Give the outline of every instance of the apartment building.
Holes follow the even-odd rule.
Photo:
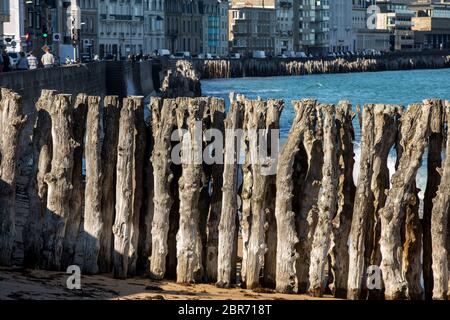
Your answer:
[[[10,13],[9,4],[10,0],[0,0],[0,45],[3,45],[4,35],[4,23],[9,21],[9,11]]]
[[[23,51],[26,47],[25,38],[24,40],[25,30],[25,1],[21,0],[10,0],[8,6],[9,4],[9,16],[8,21],[4,21],[2,24],[3,29],[1,30],[2,39],[7,39],[12,41],[6,42],[5,40],[4,45],[8,51]]]
[[[299,0],[299,19],[298,24],[297,24],[294,18],[294,26],[298,25],[299,29],[296,31],[299,33],[298,42],[293,44],[296,51],[305,51],[305,52],[317,55],[323,55],[329,50],[329,36],[330,6],[330,0]]]
[[[386,0],[382,1],[377,1],[376,4],[380,9],[380,13],[377,13],[376,26],[377,29],[388,30],[391,32],[391,40],[390,38],[391,49],[396,51],[403,50],[410,50],[414,49],[414,32],[412,29],[412,19],[414,16],[414,12],[408,9],[408,4],[403,2],[395,1]]]
[[[374,5],[376,1],[374,0],[369,1],[365,0],[352,0],[352,26],[354,37],[354,51],[377,50],[377,51],[386,52],[390,50],[390,31],[386,29],[385,30],[376,28],[376,19],[377,11],[371,9],[370,6]]]
[[[355,34],[353,31],[353,5],[352,0],[332,0],[330,3],[329,42],[329,50],[332,52],[341,52],[354,51],[355,45]]]
[[[250,55],[255,51],[265,51],[266,55],[275,55],[275,49],[276,11],[274,6],[268,7],[247,2],[241,2],[235,1],[229,11],[229,34],[230,48],[231,52],[240,54],[246,56]]]
[[[297,26],[298,24],[299,5],[298,0],[278,0],[275,2],[276,16],[276,35],[275,54],[282,54],[286,52],[290,52],[294,51],[294,43],[298,43],[299,32],[294,32],[295,26],[293,21],[297,21]]]
[[[81,13],[81,18],[80,41],[79,48],[81,53],[88,54],[92,57],[96,54],[98,54],[98,33],[99,35],[98,28],[99,24],[98,23],[98,6],[99,0],[78,0]]]
[[[165,20],[164,16],[165,12],[165,0],[144,0],[144,53],[152,53],[159,49],[163,49],[166,47],[165,38]]]
[[[201,11],[203,14],[202,36],[203,52],[208,53],[222,55],[228,55],[228,49],[228,1],[211,0],[207,0],[202,3],[203,8]]]
[[[408,8],[416,14],[412,19],[412,29],[414,32],[414,37],[415,47],[419,49],[446,49],[450,48],[450,1],[422,1],[411,4]]]
[[[171,52],[182,51],[188,51],[194,54],[202,53],[204,49],[203,46],[203,1],[191,0],[193,1],[179,0],[165,0],[165,17],[166,21],[165,26],[166,46]]]
[[[125,57],[131,54],[138,54],[143,53],[144,45],[144,9],[143,0],[99,0],[98,7],[98,34],[99,52],[100,56],[104,56],[111,53],[117,57]]]

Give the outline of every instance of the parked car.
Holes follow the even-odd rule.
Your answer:
[[[171,54],[170,50],[166,49],[159,49],[157,50],[158,56],[169,57]]]
[[[262,59],[266,58],[265,52],[264,51],[256,50],[257,51],[253,51],[252,56],[253,58]]]
[[[211,54],[209,53],[200,53],[198,56],[199,59],[211,59],[213,58]]]
[[[17,65],[20,59],[20,56],[18,52],[8,52],[8,55],[10,59],[10,65],[11,69],[16,69],[17,67]]]
[[[92,62],[92,59],[91,54],[87,53],[80,53],[80,59],[82,63],[85,63]]]
[[[175,52],[173,56],[174,56],[175,59],[188,59],[192,58],[190,52],[184,51],[178,51],[180,52]]]
[[[241,57],[242,56],[238,53],[230,53],[229,56],[230,59],[240,59]]]
[[[296,58],[307,58],[307,56],[305,52],[296,52],[295,55]]]
[[[275,57],[282,59],[286,59],[288,57],[284,54],[279,54]]]

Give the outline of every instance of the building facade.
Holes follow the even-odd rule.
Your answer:
[[[148,54],[156,51],[154,50],[164,49],[166,48],[165,37],[165,19],[164,15],[165,9],[165,0],[144,0],[144,52]]]
[[[230,48],[231,52],[240,54],[246,56],[250,56],[255,51],[264,51],[266,55],[271,55],[275,54],[275,40],[276,18],[276,12],[274,7],[272,8],[247,6],[244,4],[240,5],[233,5],[229,11],[229,32]]]
[[[352,22],[353,5],[352,0],[333,0],[330,1],[329,44],[329,51],[334,52],[343,52],[354,51],[355,43],[355,35],[353,31],[353,20]]]
[[[352,0],[352,26],[354,37],[353,51],[378,50],[376,51],[386,52],[390,50],[390,31],[376,28],[376,19],[377,11],[373,10],[371,6],[375,4],[375,0],[370,1],[362,0]]]
[[[0,0],[0,46],[4,44],[4,23],[9,21],[9,20],[10,8],[9,10],[10,1],[8,0]]]
[[[98,42],[98,16],[98,6],[99,0],[78,0],[81,13],[80,45],[80,52],[88,55],[92,57],[96,54],[98,54],[99,43]]]
[[[380,12],[377,14],[376,25],[376,29],[389,30],[391,34],[391,50],[397,51],[404,50],[410,50],[414,49],[414,32],[412,29],[412,20],[414,13],[408,9],[408,5],[402,2],[385,0],[387,1],[377,1],[376,5],[380,8]]]
[[[144,45],[144,9],[143,0],[99,0],[98,9],[98,32],[99,53],[101,57],[106,55],[111,54],[119,58],[123,58],[132,54],[139,54],[143,53]]]
[[[165,25],[166,47],[168,49],[172,52],[183,51],[188,51],[194,54],[202,53],[204,49],[203,44],[203,1],[191,0],[165,0],[165,17],[166,21]]]
[[[3,23],[2,38],[3,40],[7,39],[12,41],[4,41],[4,45],[8,51],[13,51],[18,52],[22,51],[26,49],[26,45],[24,37],[25,35],[25,1],[21,0],[9,0],[9,16],[8,21]]]
[[[203,7],[203,19],[202,32],[203,36],[202,41],[204,52],[219,55],[228,55],[228,42],[227,38],[228,34],[228,1],[209,0],[205,0],[202,5]]]
[[[292,52],[294,51],[294,42],[298,44],[298,32],[294,32],[294,20],[298,22],[298,17],[299,11],[298,4],[298,0],[278,0],[275,2],[276,16],[276,35],[275,54],[282,54]],[[294,41],[294,36],[297,38]]]
[[[293,44],[297,51],[303,51],[310,54],[319,55],[325,54],[329,49],[329,31],[330,9],[330,0],[299,0],[299,19],[298,24],[294,19],[294,26],[298,25],[300,28],[296,31],[299,33],[298,42]]]
[[[441,1],[434,3],[417,3],[409,6],[409,9],[415,13],[415,17],[412,18],[412,29],[414,32],[414,37],[415,47],[419,49],[446,49],[450,48],[450,1]]]

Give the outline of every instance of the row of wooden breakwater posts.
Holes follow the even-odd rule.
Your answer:
[[[412,55],[414,56],[394,57],[366,58],[358,58],[354,60],[349,60],[341,58],[329,60],[310,60],[302,61],[287,59],[262,59],[216,60],[194,60],[193,64],[195,68],[200,74],[203,79],[246,77],[279,76],[293,76],[313,74],[339,73],[362,72],[432,68],[443,68],[450,67],[450,56],[442,55]]]
[[[241,96],[232,99],[229,111],[225,113],[225,100],[211,97],[200,98],[152,99],[150,121],[145,121],[143,97],[128,97],[120,101],[117,97],[73,96],[44,89],[36,107],[38,113],[31,139],[33,162],[27,189],[30,210],[24,231],[25,266],[64,271],[71,264],[79,265],[85,274],[112,271],[115,278],[124,278],[143,272],[156,279],[175,277],[178,283],[212,282],[223,288],[239,282],[250,290],[263,286],[285,293],[307,292],[315,296],[322,296],[329,286],[334,296],[354,299],[377,298],[396,299],[447,298],[449,276],[448,239],[448,211],[450,203],[450,148],[445,148],[446,158],[441,158],[444,142],[449,142],[446,120],[450,114],[450,102],[441,100],[429,100],[404,108],[398,105],[368,104],[357,111],[362,132],[360,170],[356,186],[353,180],[354,154],[354,114],[350,103],[345,101],[335,105],[323,104],[311,99],[292,101],[296,114],[286,141],[278,155],[276,175],[263,174],[263,168],[273,163],[253,162],[249,150],[266,145],[272,129],[277,129],[284,104],[282,100],[248,100]],[[0,265],[11,265],[15,234],[15,187],[17,176],[18,139],[26,118],[22,113],[20,96],[2,88],[0,106],[0,227]],[[225,138],[224,155],[236,160],[224,164],[188,162],[177,165],[170,158],[175,145],[170,136],[181,127],[192,133],[198,120],[202,122],[202,130],[213,128],[220,130],[244,129],[244,165],[238,165],[237,140]],[[422,219],[420,215],[418,191],[415,181],[425,149],[428,153],[428,172]],[[207,148],[206,140],[196,144],[195,139],[188,143],[182,141],[181,154]],[[394,146],[397,154],[396,170],[390,179],[387,164],[388,154]],[[238,259],[238,235],[242,238],[242,258]],[[267,135],[246,134],[253,129],[263,130]],[[379,267],[381,279],[373,278]]]

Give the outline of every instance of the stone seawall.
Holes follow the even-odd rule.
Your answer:
[[[450,55],[438,54],[440,55],[413,55],[389,56],[374,58],[345,59],[341,58],[332,60],[325,59],[313,60],[304,60],[280,59],[276,58],[268,59],[259,59],[223,60],[194,60],[193,64],[195,68],[201,75],[202,79],[226,78],[249,77],[284,76],[292,76],[312,74],[337,73],[364,72],[395,70],[403,70],[433,68],[446,68],[450,67]]]

